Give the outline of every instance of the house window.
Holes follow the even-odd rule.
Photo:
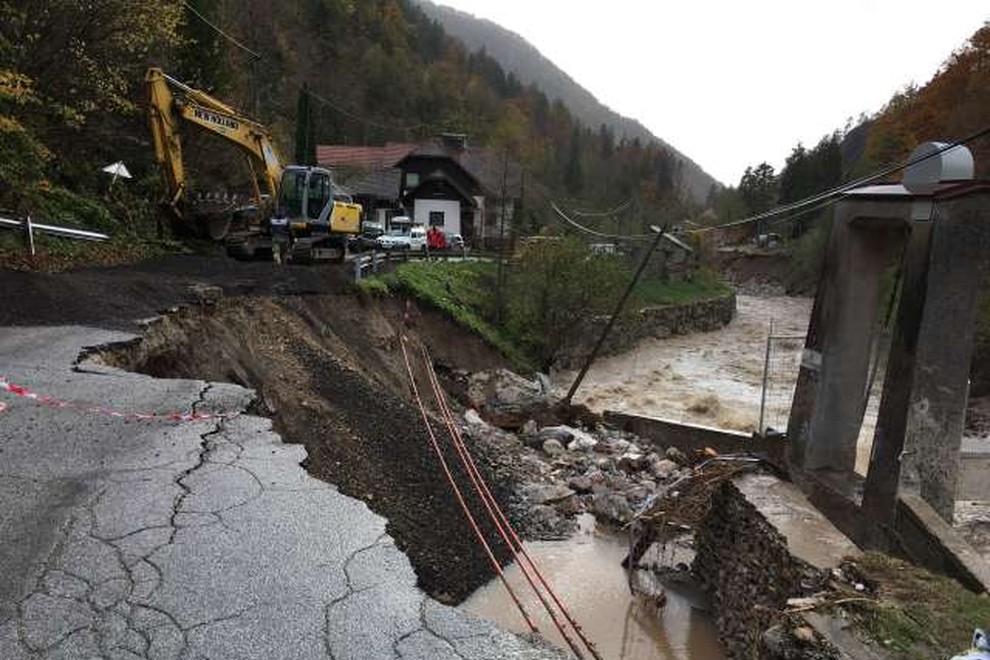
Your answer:
[[[429,211],[429,223],[431,227],[443,227],[445,223],[445,216],[444,211]]]
[[[419,174],[414,172],[410,172],[406,174],[406,188],[416,188],[419,184]]]

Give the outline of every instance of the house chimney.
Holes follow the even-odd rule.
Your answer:
[[[458,154],[467,148],[467,138],[466,134],[460,133],[441,133],[439,137],[441,144],[445,150]]]

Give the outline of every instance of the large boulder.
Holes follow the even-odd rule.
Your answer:
[[[523,426],[527,421],[550,408],[555,402],[548,383],[545,378],[538,378],[532,381],[506,369],[491,369],[472,374],[468,384],[468,398],[471,406],[479,411],[483,417],[493,424],[504,428],[517,429]]]
[[[556,457],[566,453],[566,450],[562,444],[556,439],[550,438],[543,442],[542,449],[544,453],[551,457]]]
[[[627,500],[623,495],[613,492],[604,492],[593,495],[592,500],[592,509],[597,518],[602,519],[608,522],[624,524],[630,521],[634,514]]]
[[[597,447],[598,443],[597,439],[593,435],[577,429],[571,429],[574,438],[567,445],[568,450],[574,452],[589,452],[593,450]]]
[[[629,452],[620,456],[616,461],[616,467],[624,472],[629,473],[636,472],[643,469],[647,463],[642,453],[635,453]]]
[[[574,494],[574,490],[563,484],[529,483],[524,485],[519,489],[524,498],[528,501],[534,504],[550,504],[570,497]]]

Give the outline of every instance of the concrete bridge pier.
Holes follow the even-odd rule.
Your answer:
[[[898,491],[920,495],[947,523],[952,521],[959,471],[959,458],[965,418],[979,288],[986,279],[990,265],[990,188],[985,186],[940,194],[933,199],[935,216],[929,232],[928,251],[920,245],[908,252],[901,305],[887,372],[863,503],[869,511],[886,518],[892,516]]]
[[[900,256],[909,228],[904,218],[911,204],[903,201],[894,202],[848,200],[838,203],[830,240],[830,255],[820,285],[812,320],[813,329],[805,348],[795,405],[803,414],[791,416],[797,427],[792,435],[790,427],[787,437],[796,439],[792,444],[792,460],[807,470],[849,474],[855,469],[857,440],[865,411],[865,396],[869,378],[871,352],[882,306],[880,298],[884,275]]]
[[[943,520],[952,521],[973,346],[978,292],[990,269],[990,183],[972,181],[972,159],[967,150],[955,148],[905,173],[904,184],[872,185],[850,191],[837,206],[825,264],[814,306],[788,426],[788,463],[794,475],[847,499],[862,529],[894,526],[900,494],[920,496]],[[855,474],[857,440],[865,412],[873,346],[888,299],[880,300],[884,275],[898,263],[901,268],[901,292],[874,439],[865,485]],[[928,144],[915,151],[936,150],[941,146]]]

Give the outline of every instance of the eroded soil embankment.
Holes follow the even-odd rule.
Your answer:
[[[411,560],[423,589],[441,600],[459,601],[492,575],[488,559],[480,552],[430,447],[419,411],[407,401],[408,381],[398,341],[399,329],[406,329],[415,354],[424,343],[429,346],[450,390],[456,388],[456,368],[480,369],[499,365],[500,357],[482,343],[431,312],[415,313],[410,328],[406,328],[400,303],[367,301],[347,294],[302,297],[226,299],[204,310],[182,310],[150,325],[142,342],[103,355],[107,362],[158,377],[181,377],[234,382],[257,390],[262,413],[271,416],[285,441],[304,443],[309,455],[304,467],[313,475],[338,486],[342,492],[365,501],[371,509],[388,519],[388,531]],[[497,497],[504,502],[510,488],[502,474],[498,480],[482,456],[480,468],[489,478]]]

